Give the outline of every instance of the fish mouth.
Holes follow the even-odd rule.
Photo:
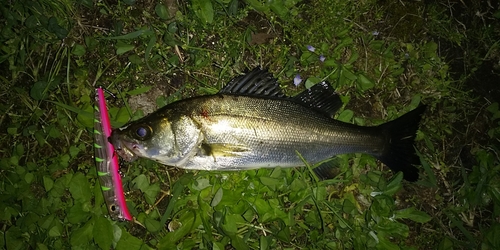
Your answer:
[[[139,156],[130,149],[135,149],[139,146],[137,144],[130,142],[127,141],[122,138],[121,137],[114,129],[111,135],[108,139],[111,144],[113,145],[117,154],[126,161],[130,162],[136,160]]]

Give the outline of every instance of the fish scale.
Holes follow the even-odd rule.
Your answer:
[[[225,157],[212,164],[210,159],[200,165],[194,164],[180,167],[191,169],[219,170],[230,169],[243,169],[280,166],[284,167],[301,166],[304,162],[293,152],[298,151],[308,162],[315,163],[335,155],[354,152],[360,152],[374,154],[385,144],[383,136],[379,133],[374,133],[374,128],[368,127],[356,127],[338,121],[309,110],[301,105],[293,102],[284,102],[280,100],[269,100],[252,97],[238,97],[224,96],[223,98],[203,97],[191,101],[200,105],[184,105],[184,112],[190,113],[193,120],[200,125],[204,142],[208,144],[222,144],[239,145],[250,150],[238,154],[240,157]],[[204,108],[208,110],[207,117],[197,115]],[[197,163],[203,162],[198,158]],[[311,123],[313,126],[304,126]],[[198,157],[206,157],[202,155]]]

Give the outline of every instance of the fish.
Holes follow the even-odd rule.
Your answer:
[[[140,157],[150,159],[165,165],[190,170],[241,170],[280,167],[284,168],[305,166],[304,160],[309,163],[316,164],[341,154],[354,153],[363,153],[375,157],[395,172],[403,172],[404,180],[417,181],[419,174],[417,167],[420,163],[414,147],[414,142],[421,118],[426,108],[422,105],[396,119],[377,126],[360,126],[340,121],[333,118],[343,104],[338,93],[325,81],[316,84],[293,97],[286,96],[271,73],[264,69],[258,67],[233,79],[216,94],[188,98],[171,103],[148,115],[113,131],[109,139],[120,156],[127,161],[132,161]],[[328,172],[324,167],[314,173],[321,175]]]
[[[112,132],[103,89],[99,87],[95,89],[94,121],[94,156],[99,180],[104,199],[110,216],[112,219],[122,221],[128,221],[132,220],[132,216],[130,213],[126,204],[119,168],[118,158],[113,145],[108,140],[108,139]]]

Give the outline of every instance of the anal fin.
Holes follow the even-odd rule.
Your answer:
[[[339,174],[338,171],[338,163],[339,162],[334,159],[322,163],[317,167],[312,170],[315,174],[321,181],[333,179]]]

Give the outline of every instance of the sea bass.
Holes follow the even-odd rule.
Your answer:
[[[194,97],[172,103],[143,118],[113,131],[109,139],[120,156],[127,160],[131,161],[139,157],[147,158],[169,166],[193,170],[243,170],[261,168],[305,166],[299,154],[309,163],[317,163],[336,155],[350,153],[364,153],[374,156],[394,171],[402,171],[406,180],[413,181],[418,180],[418,171],[416,167],[420,162],[415,153],[414,140],[425,106],[421,106],[394,120],[378,126],[365,127],[339,121],[332,118],[342,105],[340,97],[326,81],[317,84],[294,97],[285,96],[274,77],[265,70],[257,68],[246,74],[235,78],[215,95]]]

